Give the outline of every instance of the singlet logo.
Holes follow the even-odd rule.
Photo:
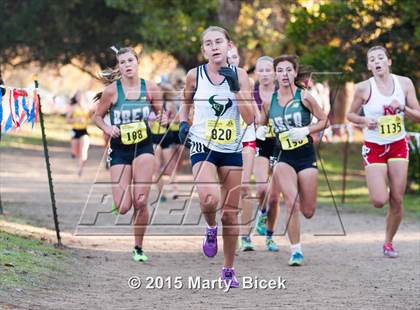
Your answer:
[[[293,99],[293,100],[290,106],[292,108],[299,108],[300,104],[300,100]]]
[[[384,111],[383,114],[384,115],[395,115],[397,111],[388,106],[383,106]]]
[[[214,98],[217,96],[215,95],[214,95],[209,98],[209,102],[211,106],[215,112],[215,116],[218,117],[222,116],[233,104],[231,99],[229,98],[228,97],[228,102],[225,104],[220,103],[216,102]]]
[[[149,106],[142,107],[131,109],[130,110],[130,105],[124,105],[118,110],[113,110],[112,116],[114,125],[126,124],[139,121],[141,120],[145,120],[148,118],[150,111]]]

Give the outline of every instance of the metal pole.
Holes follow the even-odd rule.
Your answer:
[[[38,99],[39,110],[39,114],[41,129],[43,145],[47,171],[49,186],[51,200],[53,216],[54,221],[57,240],[57,246],[62,247],[59,225],[57,213],[55,196],[51,171],[47,141],[45,133],[44,121],[43,117],[41,101],[40,97],[38,94],[38,82],[39,81],[35,80],[35,91],[34,95],[38,97],[34,100]]]
[[[347,133],[347,138],[344,147],[343,165],[342,184],[342,196],[341,203],[345,204],[346,192],[346,183],[347,173],[348,161],[349,143],[349,136]]]

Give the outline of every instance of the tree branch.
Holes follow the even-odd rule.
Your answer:
[[[86,73],[97,80],[100,81],[100,79],[97,74],[98,73],[95,73],[73,62],[75,61],[71,60],[70,63],[73,66],[83,72]]]

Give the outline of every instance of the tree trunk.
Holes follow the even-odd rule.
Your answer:
[[[218,19],[219,21],[221,26],[225,28],[229,31],[235,26],[240,14],[241,5],[241,1],[239,0],[219,0],[219,4]]]
[[[346,122],[346,115],[350,106],[353,97],[354,91],[354,83],[347,82],[343,85],[338,86],[336,85],[332,85],[330,93],[331,112],[331,116],[330,120],[332,124],[342,124]]]
[[[180,66],[187,71],[193,68],[198,66],[199,64],[200,63],[195,54],[191,54],[184,52],[176,52],[172,53],[172,55],[178,62],[179,66]]]

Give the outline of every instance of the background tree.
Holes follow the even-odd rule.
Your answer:
[[[82,70],[86,70],[83,64],[97,63],[104,67],[112,63],[113,59],[112,53],[107,52],[108,47],[116,42],[127,44],[131,44],[135,42],[141,42],[141,37],[132,27],[143,17],[127,12],[119,11],[109,7],[101,0],[80,1],[76,0],[60,1],[47,0],[31,1],[17,1],[7,0],[1,1],[0,8],[2,14],[0,26],[2,37],[0,41],[0,63],[16,66],[23,65],[36,60],[42,64],[51,64],[55,65],[72,63]]]
[[[27,1],[21,0],[2,0],[0,6],[2,13],[0,51],[0,62],[16,65],[36,61],[46,64],[60,64],[73,63],[86,70],[84,64],[97,63],[103,67],[112,64],[113,56],[108,49],[110,45],[143,45],[146,51],[161,50],[173,55],[182,67],[187,69],[202,61],[200,49],[200,34],[208,25],[217,24],[229,29],[242,54],[245,66],[251,67],[256,57],[265,54],[274,56],[286,52],[300,54],[302,62],[312,65],[318,71],[344,71],[346,81],[358,80],[365,77],[365,53],[368,47],[378,43],[386,46],[393,55],[393,71],[415,78],[419,87],[420,77],[416,62],[419,57],[420,27],[417,22],[420,14],[415,0],[356,0],[344,1],[288,0],[284,1],[268,0],[195,0],[92,0],[88,1],[70,0],[65,2],[50,0]]]
[[[301,61],[312,66],[319,71],[340,71],[344,73],[343,78],[331,82],[359,81],[369,76],[366,66],[366,53],[369,47],[376,45],[384,45],[392,55],[394,73],[410,76],[420,87],[420,72],[417,65],[419,57],[420,27],[417,22],[420,14],[415,0],[381,0],[377,1],[369,0],[352,0],[350,1],[324,1],[320,4],[307,1],[301,1],[290,7],[291,19],[287,27],[285,44],[289,45],[289,50],[301,56]],[[342,122],[348,105],[348,87],[343,87],[337,97],[337,104],[334,108],[337,122]]]

